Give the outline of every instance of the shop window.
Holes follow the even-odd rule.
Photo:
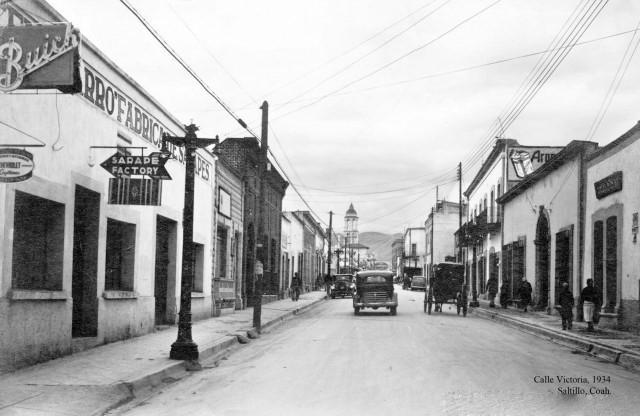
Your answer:
[[[37,290],[62,290],[62,277],[64,246],[64,205],[59,203],[18,191],[16,191],[15,196],[12,271],[12,287],[16,289]]]
[[[136,225],[108,218],[107,223],[106,258],[105,283],[105,290],[133,291],[135,256],[135,243]]]
[[[227,236],[228,232],[226,227],[218,227],[217,232],[217,253],[216,257],[217,271],[217,277],[223,279],[227,278]]]
[[[204,269],[203,270],[204,262],[204,245],[196,243],[193,243],[194,267],[194,272],[192,284],[192,291],[202,293],[203,291]]]

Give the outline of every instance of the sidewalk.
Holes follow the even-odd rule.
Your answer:
[[[496,308],[489,308],[489,301],[479,300],[480,307],[470,308],[470,312],[480,317],[493,320],[554,341],[600,357],[631,370],[640,371],[640,336],[628,332],[596,327],[595,333],[586,331],[587,326],[585,322],[573,322],[573,330],[561,330],[561,318],[557,315],[550,315],[545,312],[524,312],[513,307],[502,309],[497,303]]]
[[[136,392],[165,382],[170,382],[186,375],[185,362],[169,359],[170,346],[177,338],[177,326],[172,326],[167,329],[127,340],[108,344],[13,372],[0,375],[0,416],[29,415],[76,415],[80,416],[101,415],[108,410],[135,397]],[[199,349],[201,361],[241,342],[246,342],[257,334],[252,329],[253,308],[248,308],[231,314],[192,323],[193,338]],[[267,332],[290,317],[303,312],[323,301],[326,294],[323,290],[302,294],[297,302],[287,299],[277,301],[262,305],[262,333]]]

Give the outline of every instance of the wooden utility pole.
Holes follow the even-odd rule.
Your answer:
[[[266,250],[267,242],[265,226],[266,220],[266,194],[268,151],[268,102],[264,101],[261,107],[262,115],[261,143],[259,156],[259,165],[258,169],[260,178],[259,195],[258,224],[257,231],[258,229],[258,248],[256,252],[255,283],[253,313],[253,325],[259,333],[261,330],[261,308],[263,289],[264,271],[267,261],[267,254]],[[270,265],[270,269],[274,270],[274,265]]]
[[[326,290],[328,294],[330,290],[331,271],[332,251],[332,218],[334,212],[330,211],[329,232],[328,245],[327,278],[325,280]]]
[[[458,174],[459,188],[459,239],[458,244],[459,242],[458,250],[460,263],[463,263],[462,254],[462,243],[463,239],[462,220],[463,211],[462,196],[462,172],[461,161],[458,165],[457,176]]]

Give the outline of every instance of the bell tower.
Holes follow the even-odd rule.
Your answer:
[[[344,234],[347,239],[348,244],[356,244],[359,242],[358,233],[358,218],[356,210],[354,208],[352,202],[346,212],[345,217]]]

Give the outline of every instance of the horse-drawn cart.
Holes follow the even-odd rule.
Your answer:
[[[442,308],[443,304],[456,304],[458,316],[461,311],[466,318],[467,313],[468,301],[467,288],[464,281],[464,268],[463,264],[444,262],[434,266],[432,275],[429,278],[424,300],[424,312],[431,314],[433,308],[437,312],[442,312]]]

